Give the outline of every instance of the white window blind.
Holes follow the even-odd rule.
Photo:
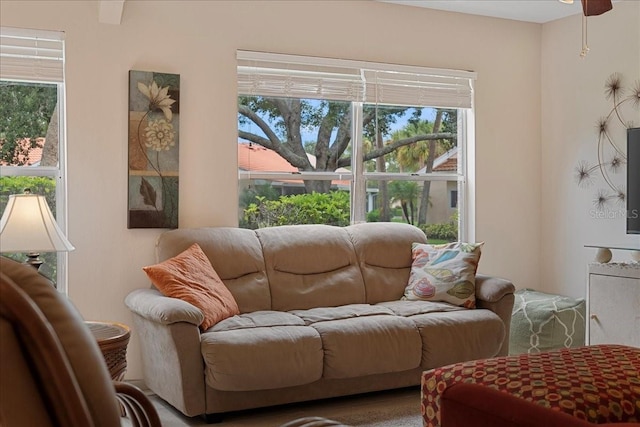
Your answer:
[[[398,106],[426,106],[446,108],[471,108],[473,91],[472,80],[467,77],[459,77],[452,75],[425,74],[401,72],[394,72],[374,70],[363,70],[366,82],[366,102]]]
[[[0,27],[0,79],[60,83],[64,82],[64,36],[63,32]]]
[[[471,108],[473,104],[473,82],[477,76],[474,72],[406,66],[358,61],[242,51],[238,51],[238,94],[243,95],[324,99],[403,106],[415,106],[453,108]]]

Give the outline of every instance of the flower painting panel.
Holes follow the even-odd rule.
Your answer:
[[[128,228],[178,228],[179,130],[179,109],[180,75],[132,70],[129,74],[129,123],[128,146],[129,177],[128,184]]]

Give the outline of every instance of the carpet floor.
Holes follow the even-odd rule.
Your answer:
[[[361,395],[328,399],[318,401],[292,404],[230,413],[226,415],[220,427],[277,427],[292,420],[303,417],[318,416],[338,421],[346,425],[372,427],[419,427],[423,425],[420,413],[420,387],[409,388],[365,394]],[[185,416],[155,395],[149,396],[157,409],[164,427],[203,426],[212,426],[199,417],[190,418]]]

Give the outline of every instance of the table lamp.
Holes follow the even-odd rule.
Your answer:
[[[43,262],[39,257],[39,252],[67,252],[75,249],[66,238],[58,226],[49,208],[44,196],[32,194],[26,189],[24,194],[10,195],[7,205],[0,221],[0,252],[26,252],[28,259],[26,263],[38,269]]]

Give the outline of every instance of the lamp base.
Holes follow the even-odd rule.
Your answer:
[[[40,253],[31,252],[27,254],[28,259],[25,262],[25,264],[29,264],[30,265],[37,270],[39,270],[40,266],[44,263],[43,262],[39,257]]]

